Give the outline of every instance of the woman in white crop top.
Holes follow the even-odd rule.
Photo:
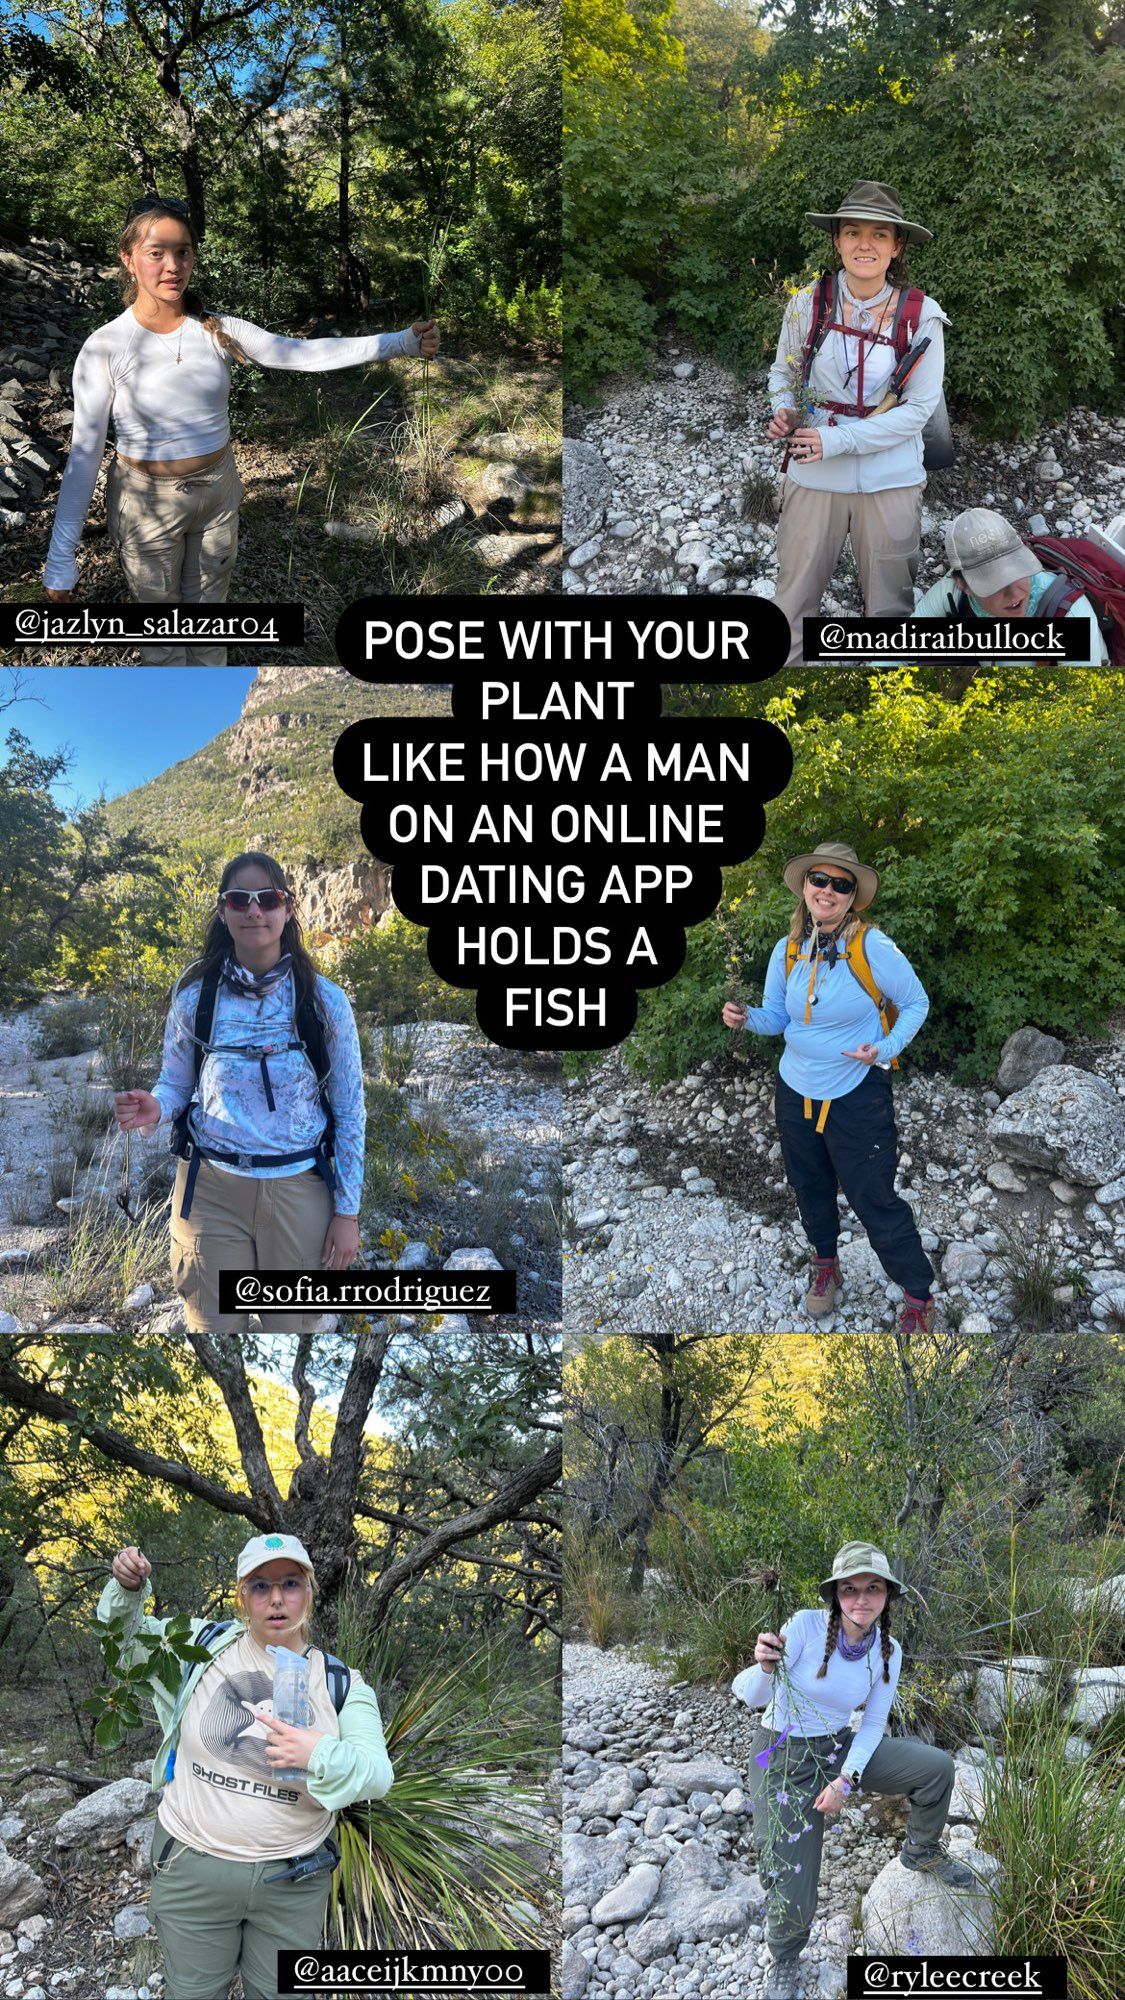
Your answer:
[[[208,310],[189,285],[199,246],[187,208],[179,201],[149,195],[131,206],[118,247],[127,301],[122,315],[94,331],[79,353],[73,375],[74,420],[70,453],[60,492],[44,579],[51,600],[68,601],[78,582],[76,553],[98,476],[111,416],[117,444],[106,487],[109,527],[135,602],[222,604],[228,595],[237,545],[240,484],[230,445],[228,398],[231,361],[305,372],[329,371],[399,356],[434,356],[441,341],[434,321],[419,321],[400,332],[353,338],[307,340],[283,338],[238,318]],[[156,647],[141,652],[146,664],[226,664],[225,648],[200,646],[182,651]]]

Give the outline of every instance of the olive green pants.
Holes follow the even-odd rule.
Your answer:
[[[767,1935],[774,1960],[794,1959],[807,1942],[816,1909],[826,1815],[813,1809],[813,1800],[844,1770],[854,1732],[847,1728],[835,1736],[790,1737],[782,1744],[770,1731],[756,1731],[747,1790],[753,1808],[760,1877],[767,1897]],[[861,1792],[902,1795],[909,1801],[908,1839],[922,1847],[937,1843],[946,1820],[955,1775],[953,1758],[945,1751],[913,1739],[884,1737],[864,1767]],[[765,1769],[755,1760],[770,1752]]]
[[[215,464],[181,478],[149,473],[114,457],[107,478],[107,523],[134,601],[147,607],[175,603],[221,606],[228,597],[238,545],[239,504],[244,493],[230,448]],[[221,644],[142,646],[140,664],[226,666],[228,649]]]
[[[840,493],[802,486],[791,478],[785,479],[778,535],[779,574],[774,599],[791,623],[791,645],[787,665],[803,664],[803,619],[818,617],[846,538],[850,540],[858,569],[866,617],[907,616],[913,612],[913,582],[920,563],[920,526],[924,486],[920,485],[865,493]]]
[[[149,1908],[162,1948],[166,1983],[165,2000],[227,2000],[235,1971],[241,1972],[245,2000],[279,2000],[277,1957],[279,1949],[314,1949],[321,1940],[331,1878],[327,1871],[299,1881],[267,1885],[263,1879],[285,1868],[285,1860],[249,1863],[211,1857],[170,1839],[158,1823],[153,1842],[154,1863]]]

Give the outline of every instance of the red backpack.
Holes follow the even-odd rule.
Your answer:
[[[1078,597],[1085,595],[1095,610],[1113,666],[1125,666],[1125,559],[1113,555],[1107,547],[1087,536],[1065,537],[1041,535],[1024,537],[1027,546],[1055,576],[1036,606],[1036,616],[1064,618]]]

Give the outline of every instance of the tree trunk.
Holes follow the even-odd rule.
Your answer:
[[[352,302],[350,240],[351,98],[349,74],[348,0],[340,0],[339,23],[339,165],[337,249],[338,253],[338,310],[342,314],[349,312]]]

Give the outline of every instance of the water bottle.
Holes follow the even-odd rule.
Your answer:
[[[309,1659],[284,1647],[271,1646],[266,1649],[274,1657],[274,1689],[273,1698],[274,1714],[277,1720],[302,1728],[307,1727],[310,1719],[309,1696]],[[307,1770],[303,1768],[289,1770],[274,1768],[272,1774],[273,1778],[283,1783],[304,1783],[307,1779]]]

